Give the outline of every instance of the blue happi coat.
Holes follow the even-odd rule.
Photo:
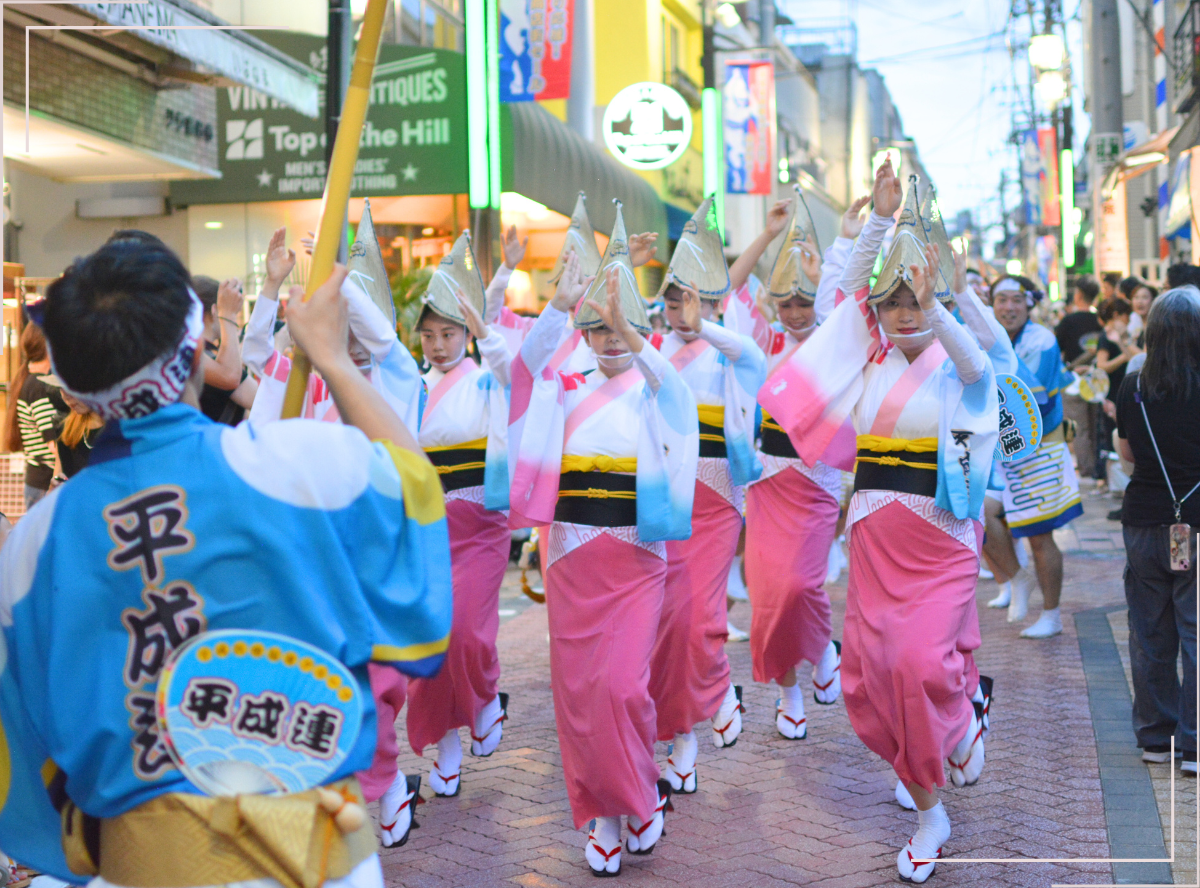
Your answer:
[[[264,628],[315,645],[344,663],[358,679],[366,709],[356,746],[331,781],[370,767],[375,745],[375,717],[366,669],[369,661],[388,663],[416,677],[436,673],[446,650],[452,609],[448,542],[440,484],[431,465],[389,444],[372,443],[356,428],[307,420],[280,421],[254,430],[247,422],[234,429],[213,423],[188,406],[175,404],[143,418],[109,423],[92,453],[91,466],[36,505],[18,524],[0,554],[0,848],[20,861],[62,878],[75,879],[66,867],[47,783],[65,775],[65,793],[85,814],[112,818],[164,793],[196,791],[173,765],[157,735],[153,701],[157,680],[170,652],[203,630]]]

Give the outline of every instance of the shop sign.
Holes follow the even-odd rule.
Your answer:
[[[467,186],[467,170],[464,55],[452,51],[385,44],[380,48],[352,186],[352,196],[364,197],[465,193]],[[322,197],[326,173],[324,120],[304,116],[262,92],[241,85],[217,89],[217,128],[220,180],[180,180],[171,184],[171,200],[178,205],[312,199]],[[321,66],[325,40],[310,35],[272,35],[272,41],[291,56]]]
[[[770,61],[731,61],[725,63],[726,76],[722,109],[726,178],[725,189],[727,193],[768,195],[773,193],[775,174],[773,158],[775,151],[776,133],[775,95],[773,65]]]
[[[691,109],[681,95],[670,87],[654,82],[642,82],[623,88],[608,104],[603,117],[602,130],[606,146],[618,160],[631,168],[649,170],[663,168],[678,160],[688,148],[692,135]]]
[[[570,93],[570,76],[572,59],[573,13],[573,0],[500,0],[499,90],[501,102],[518,102],[568,98]]]

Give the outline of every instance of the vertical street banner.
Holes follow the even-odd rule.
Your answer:
[[[723,92],[723,110],[724,150],[727,193],[768,195],[773,192],[776,133],[775,96],[773,65],[771,61],[727,61],[725,65],[725,82]]]
[[[1102,200],[1096,244],[1095,266],[1097,273],[1117,272],[1124,276],[1129,274],[1129,250],[1127,224],[1126,185],[1124,181],[1117,181],[1111,195]]]
[[[1048,226],[1060,226],[1061,218],[1057,140],[1057,130],[1053,127],[1044,127],[1037,130],[1037,138],[1041,159],[1041,190],[1042,224]]]
[[[1047,178],[1037,129],[1028,129],[1021,132],[1019,137],[1020,165],[1023,205],[1026,224],[1036,226],[1043,224],[1043,182]]]
[[[500,102],[523,102],[537,100],[569,98],[573,28],[573,0],[499,0],[500,23],[499,32]]]
[[[465,193],[467,185],[465,70],[463,55],[447,50],[389,44],[381,47],[374,71],[368,111],[361,137],[352,190],[353,197],[369,197]],[[177,205],[268,201],[322,198],[326,175],[324,119],[310,118],[250,87],[235,85],[217,87],[217,134],[220,180],[178,180],[171,183],[171,200]],[[264,41],[313,67],[323,81],[325,38],[287,32],[264,32]]]

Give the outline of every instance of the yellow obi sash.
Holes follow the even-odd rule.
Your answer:
[[[484,483],[484,472],[486,463],[482,456],[487,447],[487,437],[450,445],[436,446],[423,448],[441,478],[443,489],[447,492],[464,488],[480,486]]]
[[[698,407],[699,429],[699,456],[710,458],[727,458],[727,453],[725,444],[724,425],[724,417],[725,411],[724,406],[701,404]]]
[[[634,457],[613,457],[606,455],[589,456],[569,455],[563,455],[561,470],[563,474],[571,472],[601,472],[636,473],[638,460]]]
[[[938,442],[936,438],[902,439],[868,435],[857,435],[857,455],[855,463],[855,490],[888,490],[930,497],[937,496]]]
[[[863,451],[881,454],[906,453],[913,454],[937,454],[937,438],[904,439],[890,438],[867,434],[857,436],[856,443],[859,453],[856,459],[856,469],[859,462],[868,462],[888,466],[906,466],[914,468],[937,470],[936,458],[931,461],[927,459],[918,461],[906,460],[898,456],[885,455],[881,456],[864,456]]]
[[[584,525],[615,527],[636,525],[636,483],[637,459],[630,457],[564,455],[561,467],[559,498],[555,512],[555,520]]]

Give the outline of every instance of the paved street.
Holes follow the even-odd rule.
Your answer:
[[[1162,857],[1169,768],[1141,766],[1128,722],[1128,689],[1122,673],[1124,630],[1122,604],[1120,526],[1103,518],[1112,505],[1109,499],[1085,496],[1086,515],[1060,541],[1067,550],[1063,635],[1043,643],[1020,639],[1002,611],[986,609],[996,585],[981,580],[978,593],[984,644],[978,654],[980,670],[997,680],[986,768],[978,786],[944,792],[954,831],[935,879],[938,885],[1112,884],[1115,874],[1111,863],[967,863],[964,858],[1057,858]],[[914,830],[915,816],[894,805],[892,772],[853,736],[842,703],[827,708],[808,703],[809,738],[786,742],[773,730],[774,690],[751,682],[747,644],[728,646],[735,676],[746,686],[746,731],[734,749],[718,752],[702,740],[699,793],[677,800],[663,841],[652,856],[625,858],[621,879],[629,885],[792,886],[847,888],[895,884],[894,854]],[[584,834],[572,829],[559,763],[550,693],[545,609],[520,602],[515,571],[504,589],[500,646],[511,716],[500,751],[488,759],[465,758],[460,797],[433,800],[417,809],[420,827],[405,848],[383,852],[388,885],[410,888],[486,885],[594,885],[581,854]],[[1171,883],[1169,864],[1117,864],[1117,882]],[[1179,825],[1175,884],[1194,882],[1195,835]],[[1190,821],[1195,811],[1195,784],[1177,781],[1177,816]],[[836,627],[841,624],[845,595],[844,581],[832,588]],[[425,772],[428,764],[406,750],[400,764],[408,773]],[[735,624],[749,624],[744,603],[733,612]]]

